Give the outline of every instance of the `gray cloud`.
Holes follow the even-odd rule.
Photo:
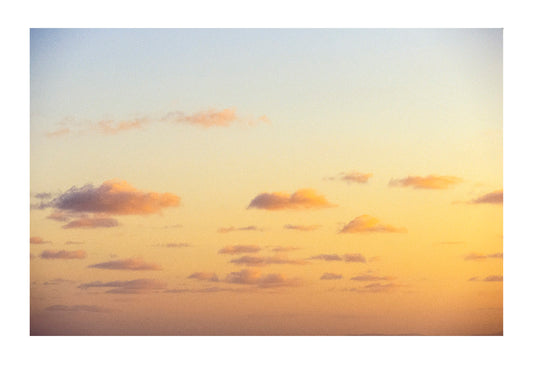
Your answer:
[[[342,275],[341,274],[329,273],[325,273],[321,276],[320,280],[335,280],[342,279]]]
[[[359,281],[384,281],[393,280],[396,278],[389,276],[381,276],[369,274],[362,274],[351,278],[350,280]]]
[[[489,258],[502,259],[503,257],[503,253],[486,254],[470,253],[464,257],[464,260],[469,261],[480,261],[485,260]]]
[[[130,259],[118,260],[114,260],[102,263],[90,265],[89,268],[107,269],[118,270],[162,270],[162,268],[159,264],[145,262],[142,258],[128,258]]]
[[[232,272],[226,276],[225,282],[236,284],[253,285],[259,288],[271,288],[295,286],[298,283],[296,279],[290,279],[282,274],[271,274],[263,275],[259,270],[251,269],[245,269],[237,272]]]
[[[223,228],[225,227],[223,227],[218,229],[217,232],[220,233],[226,233],[238,231],[263,231],[263,229],[256,226],[252,226],[240,227],[237,228],[232,226],[230,227]]]
[[[320,228],[320,225],[298,225],[286,224],[284,227],[285,229],[303,231],[312,231],[317,229]]]
[[[266,257],[250,256],[246,255],[236,259],[233,259],[229,262],[235,264],[240,264],[248,266],[262,266],[274,264],[280,264],[301,265],[308,263],[303,260],[294,260],[282,257],[277,256],[273,257]]]
[[[166,283],[152,279],[135,279],[137,280],[119,281],[114,281],[106,282],[96,281],[79,285],[78,288],[82,289],[99,288],[113,288],[110,290],[106,291],[106,293],[115,294],[135,294],[146,293],[160,290],[166,288]]]
[[[215,273],[205,272],[196,272],[188,276],[188,279],[194,279],[198,280],[207,281],[217,282],[219,281],[218,277]]]
[[[231,255],[247,253],[256,253],[260,251],[262,249],[258,246],[254,245],[230,245],[224,247],[217,252],[220,254],[227,254]]]
[[[503,190],[497,190],[492,192],[491,192],[474,199],[469,202],[472,204],[503,204]]]
[[[86,258],[86,252],[82,250],[69,251],[63,250],[45,250],[39,255],[43,259],[82,259]]]
[[[63,305],[53,305],[45,308],[45,310],[49,311],[60,312],[80,312],[103,313],[109,313],[112,311],[101,306],[91,305],[69,305],[71,306]]]

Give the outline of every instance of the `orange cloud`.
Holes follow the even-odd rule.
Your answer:
[[[205,281],[219,282],[218,276],[215,273],[205,272],[197,272],[188,276],[188,279],[195,279]]]
[[[372,283],[359,288],[351,288],[350,291],[362,293],[378,293],[387,292],[392,290],[401,286],[401,285],[393,283]]]
[[[169,248],[182,248],[191,247],[192,245],[188,243],[180,242],[182,243],[168,243],[163,245],[159,245],[159,246],[163,246]]]
[[[112,218],[92,217],[84,217],[71,221],[63,226],[61,227],[65,229],[82,228],[99,228],[103,227],[105,228],[114,227],[118,226],[118,221]]]
[[[362,255],[358,253],[353,253],[355,254],[344,254],[344,261],[346,262],[365,263],[367,262],[365,257]]]
[[[137,119],[117,122],[109,120],[102,121],[98,122],[97,127],[98,130],[105,134],[112,135],[116,134],[120,132],[135,129],[140,129],[148,122],[148,118],[139,118]]]
[[[92,268],[105,269],[120,270],[162,270],[161,266],[157,264],[151,263],[147,263],[141,258],[129,258],[131,259],[118,260],[114,260],[107,262],[91,265],[87,267]]]
[[[405,178],[401,179],[393,179],[389,182],[389,186],[400,186],[404,187],[411,186],[417,189],[446,189],[463,181],[462,179],[457,177],[451,176],[443,176],[429,175],[425,177],[417,176],[409,176]]]
[[[313,260],[336,261],[344,261],[349,263],[352,262],[362,263],[366,263],[366,259],[363,255],[359,254],[345,254],[342,256],[337,255],[339,254],[322,254],[314,256],[308,258],[308,259]]]
[[[78,288],[82,289],[97,288],[114,288],[105,292],[107,293],[116,294],[135,294],[146,293],[151,291],[155,291],[166,288],[166,283],[157,280],[151,279],[135,279],[137,280],[104,282],[96,281],[79,285]]]
[[[478,261],[485,260],[488,258],[495,258],[502,259],[503,257],[503,253],[497,253],[485,255],[483,254],[474,253],[470,253],[464,257],[464,261],[465,260],[469,261],[472,260]]]
[[[86,252],[82,250],[71,251],[61,250],[53,251],[55,250],[46,250],[41,253],[40,257],[43,259],[82,259],[86,258]]]
[[[312,231],[317,229],[320,228],[320,225],[297,225],[287,224],[283,227],[286,229],[302,231]]]
[[[217,231],[217,232],[222,233],[227,233],[237,231],[262,231],[264,230],[255,226],[240,227],[238,228],[231,226],[232,227],[220,228]]]
[[[288,279],[284,274],[273,274],[263,275],[259,270],[253,269],[245,269],[238,272],[232,272],[226,276],[225,282],[236,284],[254,285],[260,288],[271,288],[292,286],[297,285],[297,279]]]
[[[46,135],[48,137],[53,137],[64,136],[70,133],[70,129],[68,128],[64,128],[51,132],[47,132]]]
[[[264,193],[258,195],[249,204],[248,209],[253,208],[271,210],[296,209],[315,209],[332,207],[333,205],[327,201],[325,197],[316,193],[314,189],[301,189],[292,194],[282,192]]]
[[[254,245],[228,245],[230,246],[226,246],[218,251],[219,254],[231,254],[229,255],[248,253],[256,253],[260,251],[262,249],[258,246]]]
[[[335,280],[342,279],[342,275],[341,274],[329,273],[325,273],[321,276],[320,280]]]
[[[366,214],[357,217],[346,225],[343,228],[339,233],[369,233],[373,232],[394,233],[405,233],[407,230],[404,228],[398,228],[391,225],[384,224],[380,223],[378,219]]]
[[[227,127],[238,120],[235,109],[227,108],[219,111],[212,109],[200,112],[190,115],[186,115],[182,112],[177,111],[177,112],[168,113],[162,120],[177,123],[187,123],[205,128],[214,127]]]
[[[276,252],[287,252],[301,249],[297,247],[287,246],[276,246],[271,248],[271,251]]]
[[[51,243],[51,241],[45,241],[42,237],[34,236],[35,237],[30,237],[30,244],[42,244]]]
[[[348,183],[367,183],[368,181],[373,175],[372,173],[363,173],[355,171],[346,173],[341,173],[336,177],[331,177],[326,179],[333,180],[339,180],[344,181]]]
[[[477,277],[473,277],[469,279],[469,281],[473,281],[492,282],[502,282],[503,280],[503,276],[499,275],[491,275],[482,279]]]
[[[497,190],[481,196],[470,201],[471,204],[503,204],[503,190]]]
[[[274,264],[280,264],[301,265],[308,263],[302,260],[293,260],[286,258],[277,256],[273,257],[267,257],[247,256],[243,256],[236,259],[230,260],[230,263],[236,264],[240,264],[248,266],[262,266]]]
[[[44,208],[51,207],[57,210],[76,214],[93,213],[120,215],[133,215],[159,213],[164,209],[170,207],[177,207],[180,203],[180,198],[176,195],[169,193],[146,192],[138,190],[125,181],[116,179],[105,181],[101,186],[96,187],[91,184],[86,185],[80,188],[74,186],[64,193],[59,195],[48,202],[40,204],[40,208]]]
[[[339,255],[335,254],[322,254],[314,256],[307,258],[310,260],[315,260],[334,261],[342,261],[342,259]]]
[[[362,274],[351,278],[351,280],[358,281],[368,281],[393,280],[396,278],[389,276],[380,276],[368,274]]]

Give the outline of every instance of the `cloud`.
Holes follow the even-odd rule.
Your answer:
[[[320,225],[297,225],[287,224],[283,227],[286,229],[302,231],[312,231],[317,229],[320,228]]]
[[[429,175],[425,177],[417,176],[409,176],[405,178],[401,179],[391,179],[388,186],[399,186],[406,187],[411,186],[416,189],[446,189],[463,181],[462,179],[454,176],[443,176]]]
[[[47,281],[42,284],[47,286],[50,285],[56,285],[70,283],[74,283],[74,281],[72,280],[58,278],[48,281]]]
[[[345,254],[341,256],[337,254],[320,254],[307,258],[308,259],[313,260],[336,261],[344,261],[349,263],[353,262],[358,263],[367,263],[366,259],[363,255],[359,254]]]
[[[503,204],[503,190],[497,190],[492,192],[491,192],[474,199],[469,202],[472,204]]]
[[[87,267],[92,268],[104,269],[121,270],[162,270],[162,268],[159,264],[145,262],[142,258],[128,258],[130,259],[118,260],[114,260],[102,263],[90,265]]]
[[[236,264],[240,264],[248,266],[262,266],[274,264],[280,264],[301,265],[308,263],[303,260],[294,260],[282,257],[277,256],[273,257],[268,257],[246,256],[242,256],[242,257],[235,259],[230,260],[230,263]]]
[[[217,231],[217,232],[222,233],[227,233],[237,231],[262,231],[264,230],[255,226],[240,227],[238,228],[231,226],[232,227],[220,228]]]
[[[174,123],[186,123],[204,128],[215,127],[228,127],[239,119],[236,114],[235,109],[229,108],[221,110],[216,110],[212,109],[195,113],[190,115],[187,115],[179,111],[169,113],[161,119],[165,121],[170,121]]]
[[[146,192],[138,190],[125,181],[117,180],[108,180],[98,187],[89,184],[79,188],[74,186],[64,193],[59,195],[48,202],[41,205],[40,208],[45,208],[50,207],[58,210],[76,214],[94,213],[116,215],[142,215],[146,214],[159,213],[164,209],[170,207],[177,207],[180,203],[180,198],[176,195],[169,193]]]
[[[86,258],[86,252],[82,250],[69,251],[63,250],[46,250],[41,253],[40,257],[43,259],[82,259]]]
[[[55,211],[46,218],[49,219],[61,222],[65,222],[70,220],[71,217],[72,216],[62,211]]]
[[[235,284],[254,285],[260,288],[270,288],[294,286],[298,283],[296,279],[288,279],[284,274],[273,274],[263,275],[259,270],[251,269],[245,269],[238,272],[232,272],[226,276],[225,282]]]
[[[329,273],[325,273],[321,276],[320,280],[335,280],[342,279],[342,275],[341,274]]]
[[[362,293],[379,293],[386,292],[390,291],[399,287],[401,287],[401,285],[393,283],[373,283],[357,288],[351,288],[350,291]]]
[[[384,281],[393,280],[396,278],[389,276],[380,276],[369,274],[362,274],[351,278],[350,280],[359,281],[379,281],[386,280]]]
[[[231,292],[237,292],[240,290],[230,288],[216,287],[206,287],[208,288],[189,289],[191,288],[173,289],[165,290],[164,293],[211,293],[226,292],[230,291]]]
[[[137,118],[137,119],[121,121],[118,122],[110,120],[104,120],[97,123],[96,128],[102,133],[110,135],[114,135],[120,132],[127,131],[134,129],[141,129],[145,124],[149,122],[148,118]]]
[[[314,256],[308,258],[308,259],[313,260],[335,261],[342,261],[342,259],[339,255],[335,254],[322,254]]]
[[[219,282],[218,276],[215,273],[205,272],[196,272],[188,276],[188,279],[195,279],[205,281]]]
[[[96,281],[79,285],[78,288],[82,289],[99,288],[114,288],[105,292],[107,293],[116,294],[137,294],[160,290],[166,288],[166,283],[157,280],[151,279],[135,279],[137,280],[121,281],[114,281],[106,282]]]
[[[45,241],[42,237],[34,236],[35,237],[30,237],[30,244],[44,244],[51,243],[51,241]]]
[[[394,233],[405,233],[407,230],[404,228],[398,228],[391,225],[383,224],[376,218],[366,214],[355,218],[351,222],[344,226],[340,233],[369,233],[373,232]]]
[[[111,310],[104,308],[100,306],[92,305],[73,305],[69,306],[65,305],[53,305],[45,308],[45,310],[49,311],[53,311],[76,312],[82,312],[103,313],[107,313],[111,312]]]
[[[55,131],[49,132],[48,131],[45,135],[48,137],[55,137],[68,135],[70,132],[70,128],[62,128]]]
[[[168,243],[164,245],[165,247],[170,248],[180,248],[191,247],[191,244],[187,243],[186,243],[180,242],[182,243]]]
[[[474,277],[470,278],[469,281],[473,281],[492,282],[502,282],[503,280],[503,276],[499,275],[491,275],[484,278]]]
[[[63,226],[61,227],[65,229],[86,228],[104,228],[115,227],[119,225],[117,220],[112,218],[96,217],[84,217],[71,221]]]
[[[256,253],[260,251],[262,249],[258,246],[254,245],[230,245],[224,247],[217,252],[220,254],[229,254],[231,255],[247,253]]]
[[[34,195],[32,195],[36,198],[41,199],[48,199],[52,197],[52,193],[46,192],[41,192]]]
[[[78,241],[66,241],[65,244],[70,245],[84,244],[84,242]]]
[[[332,207],[335,206],[328,202],[324,196],[318,194],[312,189],[301,189],[292,194],[282,192],[264,193],[257,195],[249,204],[248,209],[253,208],[271,210],[298,209],[315,209]]]
[[[348,183],[367,183],[368,181],[373,175],[372,173],[364,173],[353,171],[354,172],[343,173],[345,172],[341,173],[336,177],[331,177],[327,179],[332,180],[339,180],[344,181]]]
[[[271,251],[276,252],[286,252],[298,250],[300,249],[299,247],[285,246],[276,246],[271,248]]]
[[[470,261],[471,260],[478,261],[485,260],[488,258],[493,258],[502,259],[503,257],[503,253],[498,253],[490,254],[484,255],[486,254],[470,253],[464,257],[464,260]]]

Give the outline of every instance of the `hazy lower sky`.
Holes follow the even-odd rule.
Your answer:
[[[502,334],[503,330],[503,272],[502,29],[172,29],[31,29],[30,230],[31,334],[268,335],[421,334],[434,335]]]

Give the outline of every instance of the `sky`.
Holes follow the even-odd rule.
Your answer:
[[[31,29],[30,36],[30,329],[31,335],[499,335],[503,333],[503,63],[502,29]]]

